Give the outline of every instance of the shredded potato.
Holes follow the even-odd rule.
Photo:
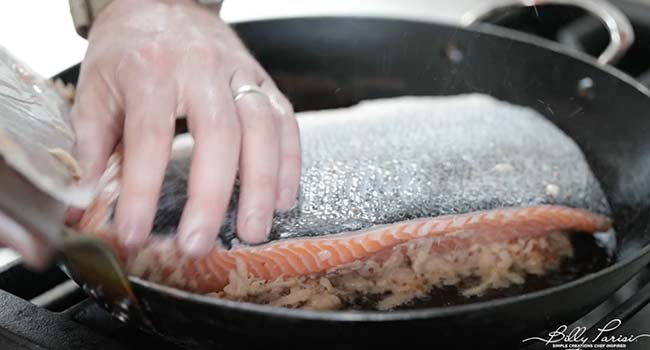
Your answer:
[[[209,294],[219,298],[294,308],[325,310],[335,310],[362,297],[375,296],[378,301],[375,307],[380,310],[392,309],[430,292],[433,288],[454,285],[463,285],[462,293],[467,296],[479,295],[492,288],[501,288],[524,283],[526,275],[542,275],[558,267],[562,259],[573,255],[573,248],[567,235],[563,233],[552,233],[544,236],[533,238],[521,238],[512,242],[483,244],[475,244],[466,249],[436,253],[432,251],[433,239],[422,239],[392,248],[390,252],[379,254],[365,261],[361,261],[330,271],[324,275],[264,281],[250,277],[243,261],[238,261],[236,271],[231,271],[229,284],[221,292]],[[466,281],[473,281],[468,286]]]

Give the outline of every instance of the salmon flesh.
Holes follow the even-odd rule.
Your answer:
[[[454,96],[405,96],[364,101],[351,107],[297,113],[304,161],[296,206],[287,212],[275,214],[268,243],[252,246],[238,242],[236,228],[238,187],[236,183],[224,224],[209,256],[195,260],[182,255],[176,246],[174,237],[185,202],[191,150],[191,136],[179,136],[166,172],[152,236],[141,250],[129,253],[120,249],[112,223],[113,210],[119,197],[121,173],[121,152],[113,154],[94,198],[77,229],[101,236],[113,244],[131,275],[186,290],[234,300],[313,309],[336,309],[349,302],[368,295],[380,295],[377,308],[390,309],[443,285],[460,285],[468,295],[523,282],[528,274],[543,275],[558,267],[562,260],[573,255],[569,232],[594,233],[610,230],[610,208],[600,186],[578,146],[557,127],[534,110],[500,101],[486,95],[471,94]],[[57,128],[49,130],[62,140],[59,151],[68,154],[71,129],[66,109],[51,109],[47,120],[58,119]],[[63,98],[28,90],[33,99],[61,102]],[[24,123],[42,127],[43,120],[25,117]],[[34,146],[23,147],[28,154],[40,154],[44,151]],[[9,134],[19,124],[3,123]],[[69,186],[60,186],[50,191],[69,192]],[[28,101],[11,100],[17,107]],[[4,77],[2,83],[19,85]]]

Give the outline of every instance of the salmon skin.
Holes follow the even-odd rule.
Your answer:
[[[325,235],[366,229],[375,225],[390,224],[419,218],[468,213],[494,209],[541,205],[560,205],[587,210],[598,214],[609,215],[610,209],[599,185],[577,145],[549,121],[532,110],[504,103],[482,94],[450,97],[403,97],[363,102],[357,106],[335,110],[300,113],[298,117],[303,151],[303,169],[297,206],[286,213],[278,213],[273,222],[270,241],[312,236],[319,237]],[[155,232],[174,233],[184,204],[189,159],[178,159],[169,166],[156,219]],[[236,187],[226,223],[221,230],[221,243],[230,248],[236,240],[235,224],[237,193]]]
[[[303,170],[298,200],[293,210],[275,215],[269,242],[256,246],[247,246],[237,241],[235,227],[238,186],[234,191],[229,211],[214,250],[207,258],[191,261],[181,256],[171,240],[178,224],[185,200],[189,161],[188,157],[178,156],[168,166],[154,225],[154,237],[140,253],[127,258],[134,274],[170,285],[201,292],[219,291],[228,283],[229,273],[237,268],[237,260],[245,263],[250,276],[263,280],[324,274],[358,261],[376,258],[396,247],[421,238],[436,238],[431,253],[463,249],[475,244],[512,241],[524,237],[532,238],[559,231],[595,232],[608,230],[610,209],[598,182],[577,145],[565,134],[542,116],[529,109],[505,103],[483,95],[463,95],[450,97],[401,97],[367,101],[353,107],[322,111],[303,112],[298,115],[303,151]],[[106,189],[84,220],[85,229],[109,235],[110,218],[119,187],[119,154],[115,154],[104,178]],[[173,153],[191,154],[188,150],[182,150],[180,138]]]

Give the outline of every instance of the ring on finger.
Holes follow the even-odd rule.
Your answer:
[[[237,101],[248,94],[253,93],[261,94],[262,95],[269,99],[270,99],[267,93],[259,87],[254,85],[243,85],[237,89],[234,93],[233,95],[234,97],[234,101]]]

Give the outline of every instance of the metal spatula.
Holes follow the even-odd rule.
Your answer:
[[[100,239],[91,235],[79,233],[64,225],[64,219],[66,206],[35,186],[26,178],[12,168],[0,158],[0,210],[25,227],[42,241],[51,246],[59,255],[59,264],[66,273],[83,288],[85,292],[112,311],[117,318],[123,321],[132,320],[136,318],[142,319],[142,312],[126,274],[111,247]]]
[[[63,242],[60,249],[62,256],[60,261],[62,269],[74,280],[80,285],[85,292],[111,310],[114,316],[123,322],[134,321],[144,321],[141,309],[127,276],[112,249],[100,239],[93,236],[77,233],[68,228],[64,228]]]

